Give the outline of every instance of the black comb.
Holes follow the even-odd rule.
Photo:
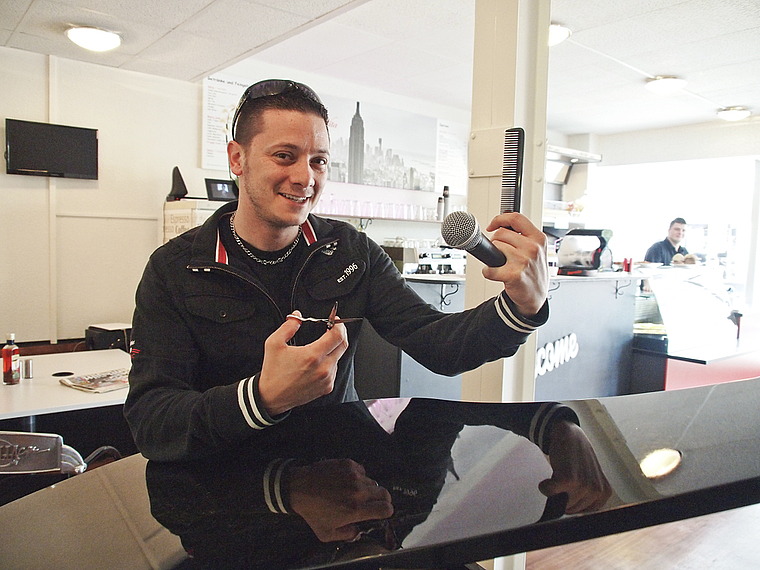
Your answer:
[[[500,213],[513,212],[520,212],[524,145],[525,134],[523,128],[516,127],[505,130],[504,156],[502,174],[502,185],[500,207]]]

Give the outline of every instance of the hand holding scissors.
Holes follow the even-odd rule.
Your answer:
[[[348,347],[348,338],[345,326],[335,326],[347,321],[360,319],[337,319],[337,302],[327,318],[302,318],[299,313],[289,315],[285,322],[268,338],[264,345],[264,358],[259,378],[259,393],[263,406],[270,415],[276,415],[330,393],[333,389],[339,360]],[[299,329],[303,321],[322,322],[327,323],[327,331],[313,342],[302,346],[291,345],[290,341]]]

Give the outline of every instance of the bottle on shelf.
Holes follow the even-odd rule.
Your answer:
[[[18,384],[20,380],[20,362],[19,349],[15,342],[15,334],[10,332],[7,336],[7,341],[2,349],[3,371],[3,383],[9,385]]]
[[[437,206],[437,218],[436,216],[437,221],[443,221],[444,217],[444,201],[443,197],[439,197],[438,199]]]
[[[443,215],[444,219],[448,215],[450,211],[449,196],[449,188],[446,184],[443,189]]]

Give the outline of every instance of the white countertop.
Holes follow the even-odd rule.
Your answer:
[[[466,276],[462,274],[403,274],[404,278],[410,281],[437,283],[462,283],[466,281]]]
[[[569,276],[551,275],[549,280],[556,281],[584,281],[645,279],[649,275],[633,271],[632,273],[622,272],[604,271],[590,276]],[[404,278],[410,281],[441,283],[464,283],[467,277],[463,274],[403,274]]]
[[[619,271],[600,271],[593,275],[584,276],[580,275],[550,275],[550,281],[590,281],[594,280],[598,281],[605,280],[623,280],[646,279],[648,275],[634,271],[630,273]]]
[[[56,372],[71,372],[74,376],[78,376],[122,368],[129,368],[131,364],[130,356],[122,350],[112,349],[29,356],[33,362],[33,379],[21,379],[19,384],[13,385],[0,384],[0,419],[6,419],[106,406],[123,404],[129,389],[122,389],[104,393],[90,393],[61,385],[58,378],[52,375]]]

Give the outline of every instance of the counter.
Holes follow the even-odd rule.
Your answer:
[[[636,292],[640,281],[639,275],[620,272],[601,272],[591,276],[555,276],[551,278],[548,295],[550,314],[548,322],[537,330],[535,399],[576,399],[619,395],[629,393]]]
[[[636,334],[634,349],[634,392],[669,389],[760,376],[760,364],[750,362],[760,359],[751,355],[758,352],[757,334],[740,334],[741,330],[730,318],[732,307],[730,293],[715,269],[697,266],[676,266],[657,270],[648,279],[652,291],[645,300],[656,307],[656,314],[649,318],[660,324],[660,334]],[[738,365],[740,377],[732,375],[730,369],[742,359],[747,360]]]
[[[355,370],[355,385],[360,398],[367,399],[389,397],[426,397],[459,400],[461,396],[461,375],[450,377],[437,374],[427,369],[401,350],[382,339],[366,319],[361,328],[354,362]],[[443,312],[459,312],[464,310],[465,275],[451,274],[445,275],[433,274],[404,274],[405,278],[414,291],[428,303]]]
[[[548,296],[550,308],[549,321],[536,332],[538,343],[536,355],[536,399],[574,399],[629,394],[636,291],[640,282],[640,273],[600,272],[592,276],[551,276]],[[411,396],[456,399],[461,398],[461,376],[450,378],[430,372],[401,351],[384,342],[366,322],[359,337],[359,346],[355,360],[357,390],[362,398]],[[465,275],[405,274],[405,279],[426,301],[440,310],[451,312],[464,310]]]
[[[207,459],[178,464],[147,462],[138,455],[90,471],[0,508],[0,534],[3,538],[0,566],[7,570],[34,568],[185,568],[312,570],[376,570],[380,568],[461,569],[464,564],[689,518],[760,502],[760,379],[711,387],[571,402],[613,489],[612,497],[598,511],[565,516],[562,495],[547,499],[537,487],[552,471],[542,451],[516,432],[534,412],[535,403],[489,404],[417,399],[395,399],[341,404],[297,410],[251,446],[237,445]],[[322,542],[300,516],[271,513],[262,484],[272,459],[297,457],[316,475],[335,465],[328,460],[352,460],[391,495],[395,513],[388,519],[360,522],[358,540]],[[650,451],[664,447],[678,450],[684,459],[669,475],[647,479],[638,464]],[[333,476],[328,484],[311,487],[324,517],[340,517],[340,495],[353,489]],[[195,558],[188,560],[178,537]]]

